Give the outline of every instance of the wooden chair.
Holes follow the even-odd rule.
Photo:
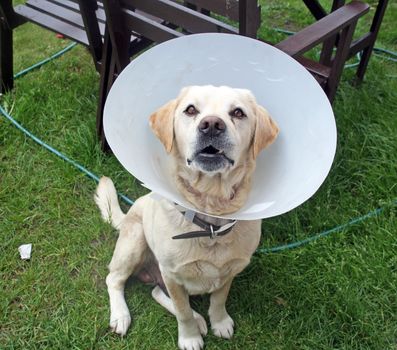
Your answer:
[[[333,102],[345,63],[348,59],[353,36],[358,19],[363,15],[369,11],[369,6],[365,3],[358,1],[354,1],[343,6],[297,33],[289,37],[285,40],[275,45],[277,47],[293,57],[307,68],[314,76],[323,88],[331,103]],[[336,49],[332,57],[328,60],[321,60],[318,62],[308,59],[302,55],[319,44],[324,44],[334,39],[337,35],[339,39],[336,45]]]
[[[362,81],[364,77],[374,46],[388,3],[388,0],[378,0],[378,2],[371,25],[368,32],[358,38],[351,43],[349,51],[348,58],[354,57],[357,53],[362,52],[358,67],[356,73],[357,78]],[[317,20],[319,20],[328,14],[326,11],[317,0],[303,0],[306,6]],[[324,44],[321,55],[320,62],[328,65],[332,58],[332,53],[334,46],[338,41],[338,35],[337,37],[332,38]],[[338,9],[345,4],[345,0],[333,0],[331,12]]]
[[[102,142],[103,148],[107,147],[103,133],[102,122],[103,107],[108,92],[114,80],[130,61],[130,55],[126,49],[129,36],[132,34],[144,37],[156,43],[190,33],[207,32],[222,32],[240,34],[255,37],[260,22],[259,17],[259,8],[256,0],[242,0],[238,1],[220,0],[190,0],[184,4],[169,0],[103,0],[107,21],[101,76],[101,90],[97,118],[97,130]],[[354,1],[349,4],[345,5],[294,35],[274,45],[299,61],[312,73],[323,88],[332,102],[343,70],[344,64],[348,57],[351,43],[356,24],[359,18],[370,10],[368,5],[358,1]],[[317,45],[323,43],[338,34],[339,39],[334,57],[329,64],[315,62],[302,55]],[[162,19],[164,24],[154,23],[136,15],[137,8]],[[230,26],[209,16],[215,13],[226,16],[237,22],[237,27]]]

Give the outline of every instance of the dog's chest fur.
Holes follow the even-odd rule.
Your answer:
[[[249,262],[249,258],[227,260],[225,264],[221,266],[216,265],[213,261],[207,261],[208,257],[201,256],[198,260],[183,262],[182,260],[171,268],[163,269],[165,273],[174,279],[179,284],[183,284],[190,295],[198,294],[211,293],[224,285],[229,280],[244,269]]]
[[[260,220],[250,221],[241,221],[237,223],[231,232],[224,236],[215,239],[201,238],[173,240],[172,236],[186,232],[199,230],[197,226],[187,221],[182,214],[177,211],[173,205],[164,200],[156,200],[145,195],[142,216],[143,228],[148,245],[158,261],[162,275],[169,277],[185,287],[190,294],[197,294],[210,293],[218,289],[247,266],[253,253],[259,244],[260,234]]]

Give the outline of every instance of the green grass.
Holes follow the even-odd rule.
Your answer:
[[[328,178],[313,198],[292,212],[263,222],[262,248],[295,241],[345,222],[381,206],[387,207],[381,215],[300,248],[267,255],[256,255],[248,268],[234,282],[227,306],[237,325],[235,337],[229,342],[210,335],[205,338],[207,349],[397,349],[397,223],[395,207],[389,205],[397,196],[397,64],[373,56],[364,83],[358,87],[352,85],[354,70],[345,70],[334,106],[338,129],[338,146],[335,160]],[[152,300],[149,287],[130,281],[126,291],[127,301],[133,316],[133,325],[126,337],[121,339],[108,330],[108,301],[104,280],[117,236],[115,231],[102,222],[92,199],[95,184],[75,169],[37,145],[0,116],[0,349],[176,349],[177,329],[176,320]],[[13,91],[1,97],[0,101],[15,118],[36,135],[99,175],[111,175],[119,189],[134,198],[145,192],[113,157],[101,153],[95,133],[95,120],[98,80],[90,57],[83,47],[77,47],[64,56],[17,80]],[[29,23],[15,31],[15,72],[47,57],[69,43]],[[269,1],[263,5],[264,26],[260,35],[281,38],[271,27],[280,27],[295,30],[308,23],[309,18],[299,0],[285,2]],[[397,4],[391,1],[376,46],[397,51]],[[32,260],[20,261],[17,247],[24,243],[33,243]],[[194,301],[195,308],[205,314],[209,298],[203,297]],[[364,31],[368,18],[359,25],[359,31]]]

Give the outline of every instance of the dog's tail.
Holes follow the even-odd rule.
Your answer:
[[[102,177],[100,180],[95,193],[94,198],[95,201],[100,210],[103,220],[112,224],[113,227],[117,229],[119,228],[125,216],[120,207],[115,187],[111,179],[107,177]]]

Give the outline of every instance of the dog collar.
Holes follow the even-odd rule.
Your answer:
[[[181,214],[184,215],[187,220],[195,224],[205,231],[193,231],[177,235],[172,237],[174,239],[184,239],[204,237],[208,237],[212,239],[216,238],[220,236],[224,236],[232,230],[237,221],[238,220],[230,220],[227,224],[220,226],[211,224],[204,220],[198,217],[195,212],[182,207],[177,204],[175,204],[176,207]]]

